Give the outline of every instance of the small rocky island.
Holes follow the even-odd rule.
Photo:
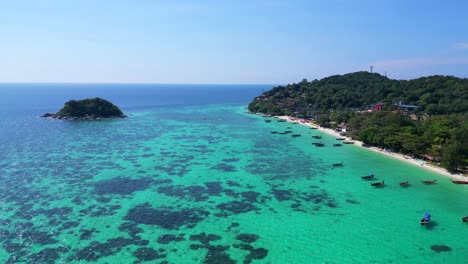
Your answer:
[[[41,116],[45,118],[51,118],[65,120],[93,120],[103,118],[123,118],[127,117],[117,106],[110,102],[101,98],[87,98],[89,99],[77,100],[71,100],[65,103],[64,107],[60,111],[56,113],[47,113]]]

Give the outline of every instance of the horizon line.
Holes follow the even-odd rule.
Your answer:
[[[152,82],[19,82],[13,81],[15,82],[0,82],[0,85],[9,84],[28,84],[51,85],[61,84],[82,85],[246,85],[244,86],[251,85],[283,85],[285,84],[263,83],[166,83],[160,82],[162,83]]]

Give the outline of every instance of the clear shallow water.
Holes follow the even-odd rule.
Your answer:
[[[324,148],[313,147],[311,136],[320,132],[297,125],[276,122],[266,123],[258,116],[245,114],[245,104],[269,86],[160,86],[110,85],[4,85],[0,86],[0,208],[0,262],[49,263],[130,263],[134,262],[169,263],[464,263],[468,255],[468,225],[462,223],[460,217],[468,214],[468,188],[452,184],[449,180],[427,171],[354,146],[332,147],[336,140],[328,135],[323,135]],[[88,122],[68,122],[36,118],[43,113],[57,111],[67,99],[101,96],[119,105],[131,118]],[[371,172],[388,184],[377,190],[359,178]],[[419,226],[419,220],[427,210],[433,215],[432,225],[428,228]],[[286,130],[287,125],[302,136],[298,138],[269,132]],[[419,182],[423,179],[438,179],[437,185],[425,186]],[[397,184],[406,179],[413,185],[403,189]],[[331,163],[345,162],[345,167],[333,168]]]

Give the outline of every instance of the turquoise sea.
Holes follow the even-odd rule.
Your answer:
[[[461,216],[468,216],[468,186],[454,185],[446,178],[425,170],[352,145],[333,147],[336,138],[302,126],[273,121],[267,124],[261,116],[246,114],[246,106],[252,98],[272,87],[267,85],[133,85],[1,84],[0,93],[0,263],[451,263],[468,263],[468,224],[461,221]],[[89,121],[61,121],[37,118],[44,112],[57,112],[67,100],[98,96],[119,105],[129,118],[124,119]],[[359,177],[373,172],[379,180],[385,180],[386,187],[376,189]],[[420,226],[419,221],[426,212],[432,213],[432,222],[427,226]],[[312,135],[323,135],[324,147],[314,147]],[[291,130],[301,137],[269,132]],[[437,179],[437,185],[424,185],[419,181]],[[411,186],[404,188],[399,186],[399,182],[410,180]],[[344,167],[333,167],[332,163],[342,162]]]

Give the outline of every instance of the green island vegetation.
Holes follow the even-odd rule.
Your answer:
[[[468,161],[468,80],[451,76],[432,76],[409,80],[393,80],[376,73],[356,72],[343,75],[336,75],[310,82],[306,80],[296,83],[275,87],[255,98],[248,106],[249,111],[272,115],[286,115],[315,120],[319,125],[339,131],[346,131],[346,135],[359,140],[370,146],[374,146],[428,160],[444,167],[452,172],[460,171],[465,172]]]
[[[89,99],[77,100],[71,100],[65,103],[64,107],[58,112],[54,114],[47,113],[41,117],[43,117],[72,120],[75,119],[88,119],[111,118],[120,118],[127,117],[117,106],[110,102],[101,98],[87,98]]]

